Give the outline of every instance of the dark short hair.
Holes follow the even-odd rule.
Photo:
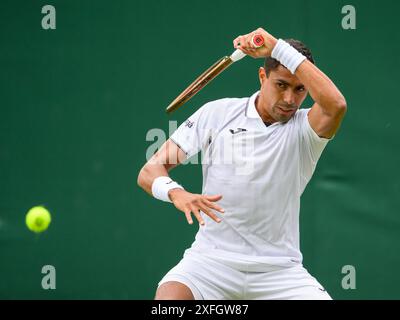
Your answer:
[[[288,43],[298,51],[304,55],[308,60],[314,64],[315,64],[311,51],[302,42],[298,40],[292,39],[285,39],[284,41]],[[279,61],[271,57],[267,57],[265,60],[264,65],[264,69],[265,67],[267,77],[269,76],[270,72],[276,69],[281,65]]]

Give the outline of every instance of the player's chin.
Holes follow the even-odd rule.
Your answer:
[[[277,109],[276,107],[275,119],[280,122],[286,122],[290,120],[293,116],[295,114],[296,110],[285,111],[282,109],[278,107]]]
[[[277,115],[276,119],[280,122],[286,123],[287,122],[293,117],[294,113],[290,115]]]

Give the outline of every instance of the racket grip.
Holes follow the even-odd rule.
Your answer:
[[[245,57],[247,55],[240,50],[241,49],[236,49],[230,57],[230,59],[234,62],[238,61]]]
[[[253,44],[256,48],[263,46],[264,42],[264,38],[260,35],[258,34],[254,34],[256,35],[253,35],[251,40]],[[244,54],[240,49],[237,49],[230,57],[233,62],[239,61],[240,60],[246,56],[245,52]]]

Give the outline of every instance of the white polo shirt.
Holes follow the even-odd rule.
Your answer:
[[[272,266],[289,266],[302,263],[302,255],[300,251],[299,226],[300,197],[312,176],[318,160],[329,139],[319,137],[310,126],[307,114],[310,109],[299,109],[287,123],[277,122],[268,126],[264,124],[255,107],[255,101],[258,91],[249,98],[228,98],[209,102],[199,109],[169,137],[190,157],[202,150],[203,194],[211,195],[222,194],[223,198],[218,203],[225,211],[224,215],[214,211],[223,221],[218,224],[202,212],[205,225],[200,227],[194,242],[185,254],[195,251],[222,261],[236,268],[251,271],[266,271]]]

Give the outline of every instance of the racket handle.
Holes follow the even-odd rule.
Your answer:
[[[252,41],[253,45],[257,48],[261,47],[264,43],[264,39],[261,35],[257,34],[255,34],[254,36],[253,34]],[[233,62],[235,62],[240,60],[246,56],[245,52],[244,54],[240,49],[237,49],[230,57]]]
[[[234,62],[238,61],[245,57],[247,55],[240,50],[241,49],[236,49],[232,54],[230,57],[230,59]]]

